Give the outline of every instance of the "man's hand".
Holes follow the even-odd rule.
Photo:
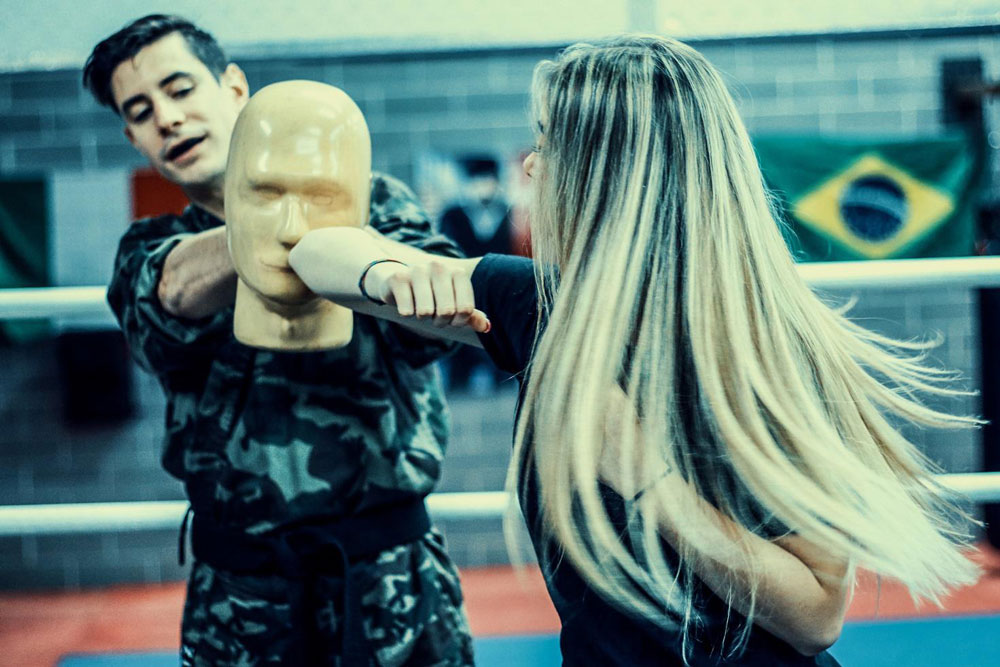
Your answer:
[[[237,276],[227,247],[225,226],[219,226],[187,237],[171,250],[166,258],[156,292],[163,308],[172,316],[190,319],[196,319],[212,315],[234,303],[237,283]]]

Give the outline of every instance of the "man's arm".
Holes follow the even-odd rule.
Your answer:
[[[214,314],[234,303],[237,283],[237,274],[227,246],[226,229],[224,225],[189,236],[175,246],[166,257],[157,289],[157,295],[164,310],[172,316],[188,319],[200,319]],[[442,237],[434,238],[429,222],[410,192],[402,183],[378,174],[373,182],[371,216],[372,224],[412,244],[421,245],[429,244],[439,254],[448,254],[449,247]]]
[[[372,173],[369,225],[384,237],[414,247],[432,254],[451,257],[463,257],[461,250],[453,240],[439,233],[413,191],[405,183],[391,176],[377,172]]]
[[[223,225],[191,236],[178,243],[166,257],[157,289],[157,295],[164,310],[171,315],[187,319],[199,319],[216,313],[234,302],[237,282],[236,273],[227,247],[226,230]]]
[[[133,355],[140,366],[162,377],[176,370],[188,369],[213,355],[218,346],[231,334],[231,323],[224,310],[219,310],[215,315],[198,319],[187,319],[175,316],[166,310],[159,295],[161,279],[167,259],[177,247],[196,235],[183,217],[163,216],[134,222],[120,241],[107,297],[110,305],[130,346]]]

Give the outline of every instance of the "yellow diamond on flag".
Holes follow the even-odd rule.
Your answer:
[[[800,197],[793,203],[792,212],[801,223],[822,235],[838,242],[862,256],[872,258],[886,258],[928,233],[949,217],[956,205],[949,194],[917,179],[888,162],[875,152],[861,156],[834,177]]]

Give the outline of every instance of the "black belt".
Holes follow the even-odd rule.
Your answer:
[[[353,589],[348,567],[350,562],[375,555],[392,547],[417,541],[427,533],[431,525],[423,500],[416,499],[405,503],[378,507],[334,520],[314,520],[292,524],[261,535],[253,535],[195,514],[191,523],[191,544],[195,558],[217,569],[243,575],[279,575],[299,582],[292,592],[293,622],[304,635],[299,643],[303,653],[301,665],[320,664],[321,654],[314,619],[316,586],[315,579],[322,575],[342,573],[344,581],[344,618],[341,652],[343,667],[367,667],[368,652],[361,622],[360,596]]]

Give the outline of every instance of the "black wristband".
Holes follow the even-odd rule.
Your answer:
[[[364,286],[365,279],[369,270],[378,264],[391,262],[407,266],[405,263],[399,260],[388,258],[373,260],[364,268],[359,279],[358,285],[360,293],[368,300],[378,305],[385,305],[384,301],[372,297],[367,291]]]

